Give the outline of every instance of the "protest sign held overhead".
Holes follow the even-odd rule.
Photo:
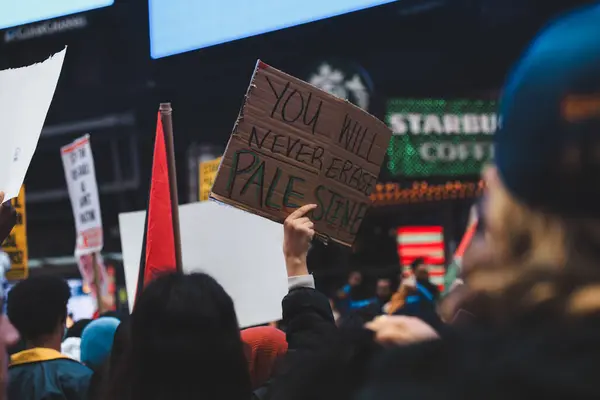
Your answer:
[[[65,48],[44,62],[21,68],[0,71],[0,118],[2,125],[0,136],[0,191],[5,192],[5,201],[17,197],[38,142],[58,81],[66,52]]]
[[[199,201],[204,201],[208,200],[210,192],[216,178],[220,163],[222,158],[220,157],[213,160],[201,162],[199,164]]]
[[[26,224],[25,193],[25,187],[22,185],[17,197],[12,198],[11,203],[16,212],[16,222],[10,233],[2,244],[2,249],[9,256],[11,267],[6,273],[7,280],[18,280],[28,278],[28,250]]]
[[[211,198],[235,206],[281,223],[296,207],[311,203],[319,205],[310,217],[314,222],[318,236],[351,246],[371,203],[369,196],[374,189],[391,135],[390,131],[384,123],[357,107],[265,64],[258,60],[241,112],[235,125],[211,193]]]
[[[215,202],[206,201],[191,203],[177,207],[181,220],[182,269],[184,273],[200,272],[209,274],[220,283],[233,300],[240,328],[257,325],[282,319],[281,301],[288,292],[288,283],[281,246],[283,241],[283,230],[281,225],[260,217],[229,206],[224,206]],[[135,296],[139,289],[139,279],[142,279],[140,257],[145,255],[144,240],[145,222],[148,212],[140,211],[119,214],[119,226],[123,257],[123,266],[129,301],[130,310],[134,309]],[[236,243],[235,251],[232,251],[231,243]],[[161,243],[154,247],[160,247]]]
[[[67,184],[75,221],[76,234],[75,257],[95,253],[101,251],[103,246],[103,231],[97,184],[95,174],[95,170],[89,135],[86,135],[61,148],[61,153]]]

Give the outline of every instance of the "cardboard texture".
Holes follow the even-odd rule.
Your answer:
[[[267,65],[259,60],[256,67],[239,116],[234,128],[210,195],[214,199],[282,223],[294,209],[305,204],[313,203],[319,206],[310,216],[314,223],[318,236],[351,246],[371,203],[369,196],[374,189],[391,136],[389,128],[381,121],[345,100],[340,99]]]

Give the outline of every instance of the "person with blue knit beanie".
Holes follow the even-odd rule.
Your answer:
[[[119,319],[112,317],[102,317],[89,323],[84,330],[81,337],[81,346],[80,348],[81,362],[93,370],[96,371],[101,368],[104,363],[109,357],[112,347],[115,333],[120,323]]]

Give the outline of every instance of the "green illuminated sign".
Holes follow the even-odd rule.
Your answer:
[[[493,158],[492,138],[497,126],[496,101],[442,100],[427,99],[423,100],[391,100],[388,104],[386,122],[394,132],[388,148],[388,169],[392,174],[410,177],[475,175],[480,173],[482,166]]]

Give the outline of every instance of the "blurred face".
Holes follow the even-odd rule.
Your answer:
[[[504,202],[502,193],[505,191],[497,170],[496,166],[487,166],[483,173],[483,179],[486,185],[485,192],[485,200],[482,205],[482,212],[484,213],[486,220],[486,228],[491,232],[497,232],[500,222],[499,218],[502,217],[501,212],[504,207],[502,207]]]
[[[482,206],[482,210],[485,217],[485,239],[487,243],[487,252],[498,262],[505,262],[510,261],[514,252],[512,244],[516,237],[519,230],[517,227],[523,224],[523,217],[515,207],[512,199],[504,185],[495,166],[491,166],[484,169],[483,178],[486,185],[485,200]]]
[[[392,294],[391,289],[391,284],[389,280],[387,279],[379,279],[377,283],[376,294],[378,298],[383,299],[388,299],[390,298]]]
[[[352,272],[349,277],[348,283],[353,287],[359,286],[362,282],[362,275],[358,272]]]
[[[427,280],[429,279],[429,275],[427,265],[423,264],[421,264],[415,269],[414,273],[417,280]]]
[[[19,336],[18,332],[10,322],[7,316],[1,314],[0,319],[0,391],[0,400],[6,399],[6,388],[8,377],[8,373],[7,369],[9,360],[7,348],[17,343]]]
[[[480,267],[484,267],[492,264],[493,260],[491,249],[484,234],[479,233],[474,235],[471,242],[465,251],[462,261],[462,273],[467,274],[475,268]]]

